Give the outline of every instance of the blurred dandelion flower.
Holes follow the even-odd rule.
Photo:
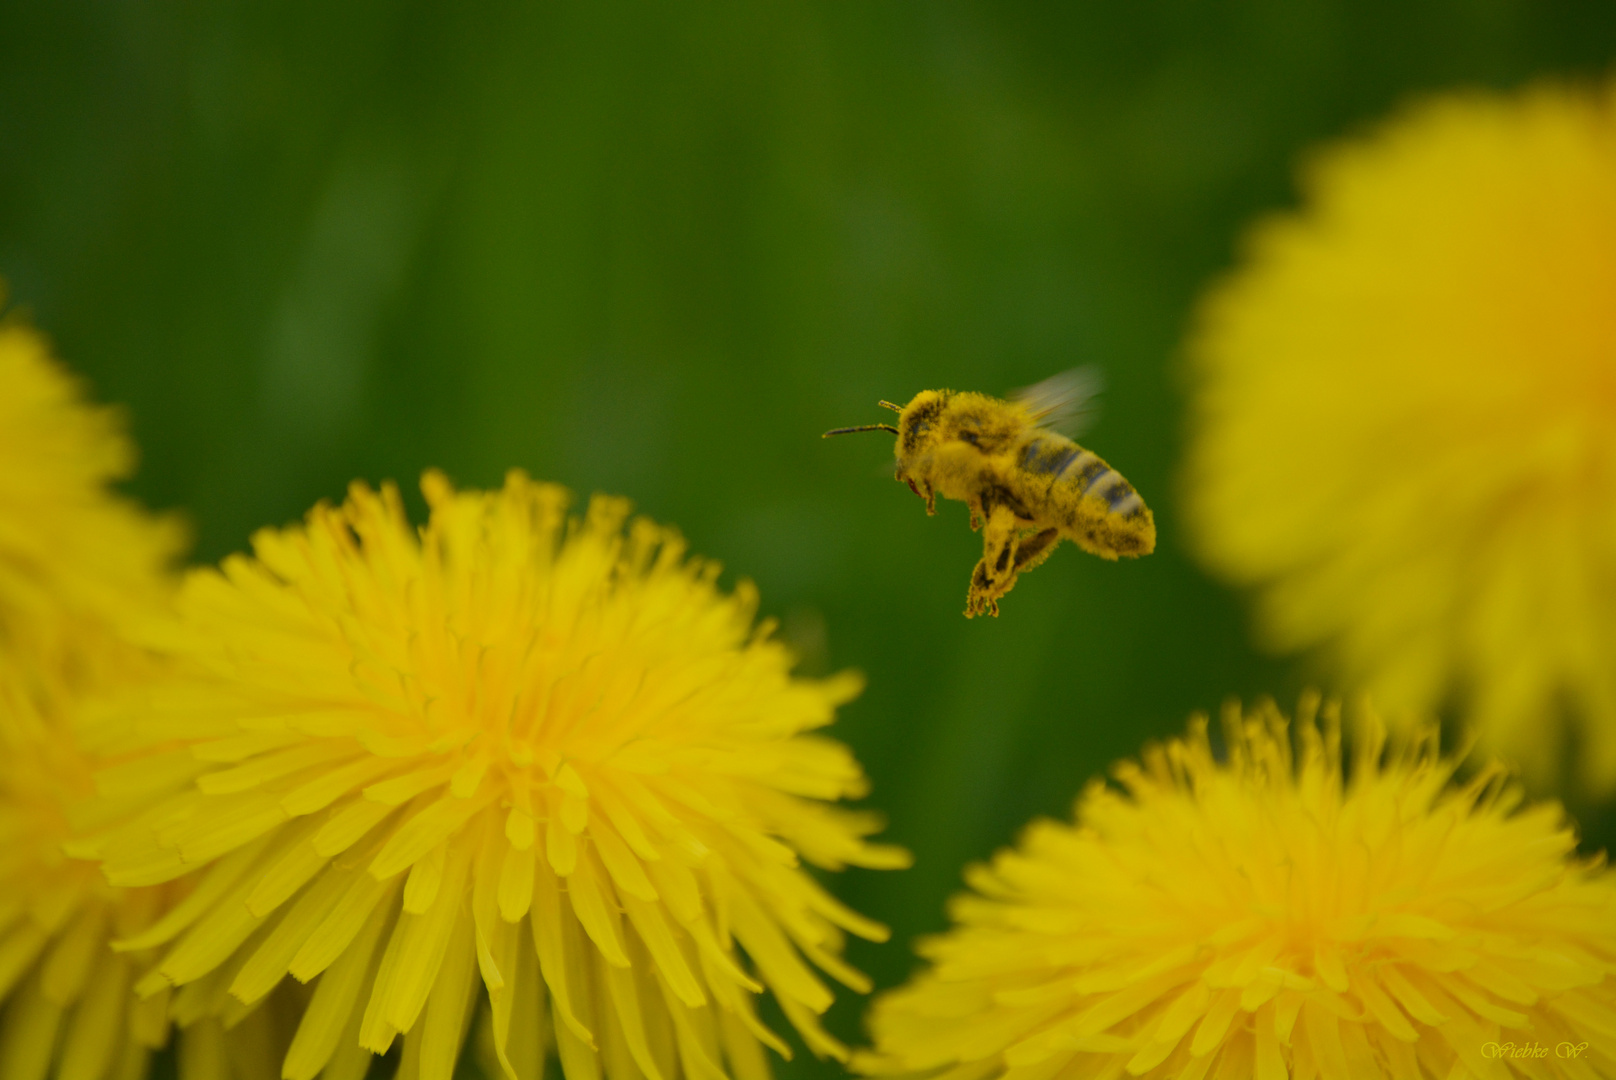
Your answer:
[[[844,745],[811,734],[860,689],[851,674],[816,682],[790,677],[791,655],[754,624],[755,591],[719,592],[716,566],[688,558],[674,533],[628,515],[625,501],[597,497],[583,520],[567,520],[565,491],[512,473],[498,493],[457,492],[436,472],[422,480],[431,519],[420,531],[407,525],[397,489],[353,486],[343,507],[316,506],[304,526],[258,533],[255,554],[189,577],[169,647],[189,677],[155,699],[143,726],[155,752],[101,777],[109,812],[144,813],[97,841],[113,883],[149,886],[207,866],[189,899],[126,947],[168,947],[137,991],[146,995],[177,984],[176,1003],[233,1024],[286,976],[319,981],[283,1063],[285,1078],[356,1077],[401,1034],[407,1075],[447,1080],[460,1051],[480,977],[490,996],[494,1053],[509,1075],[534,1078],[551,1041],[570,1080],[696,1077],[766,1077],[762,1045],[787,1049],[756,1017],[751,996],[767,988],[815,1052],[846,1054],[816,1021],[833,997],[812,966],[861,991],[868,983],[840,959],[844,931],[879,940],[887,932],[834,899],[798,865],[899,867],[905,853],[864,842],[878,821],[828,804],[867,790],[860,768]]]
[[[47,653],[72,648],[88,623],[117,628],[142,619],[152,604],[161,602],[167,586],[165,571],[184,546],[184,531],[176,519],[154,516],[109,492],[106,485],[131,473],[135,455],[116,410],[88,405],[76,380],[53,360],[41,335],[13,315],[0,323],[0,547],[0,647]]]
[[[1210,293],[1190,345],[1197,382],[1183,488],[1198,546],[1208,564],[1232,582],[1257,588],[1262,636],[1277,651],[1323,648],[1344,678],[1389,706],[1429,713],[1456,692],[1484,743],[1541,781],[1559,765],[1569,734],[1584,781],[1596,792],[1616,790],[1616,86],[1596,93],[1542,86],[1514,97],[1455,95],[1423,105],[1368,137],[1331,148],[1308,171],[1306,209],[1268,221],[1252,236],[1244,266]],[[1568,732],[1561,714],[1581,718]]]
[[[41,336],[13,316],[0,325],[0,709],[0,1075],[10,1080],[105,1080],[142,1075],[149,1051],[167,1041],[166,995],[138,1004],[129,990],[143,957],[113,953],[110,940],[142,929],[159,914],[174,886],[129,890],[109,887],[95,863],[69,858],[63,847],[83,825],[97,745],[116,740],[116,729],[95,730],[99,704],[152,678],[153,660],[123,639],[122,630],[154,617],[173,590],[167,565],[178,553],[183,535],[175,522],[154,517],[107,491],[107,481],[126,475],[134,457],[112,411],[86,405],[75,382],[49,355]]]
[[[143,1076],[148,1052],[168,1041],[167,994],[138,1003],[130,991],[139,966],[156,958],[113,952],[110,942],[148,927],[169,901],[173,886],[121,890],[108,885],[96,863],[68,857],[63,849],[81,822],[74,820],[93,794],[91,758],[82,751],[77,726],[94,703],[82,688],[0,649],[0,1001],[5,1003],[0,1028],[0,1075],[10,1080],[39,1080],[48,1075],[81,1080]],[[112,686],[111,669],[122,667],[134,681],[147,675],[130,649],[118,647],[109,635],[86,640],[105,687]]]
[[[1378,717],[1364,723],[1350,779],[1344,779],[1337,721],[1329,710],[1321,734],[1305,701],[1294,750],[1285,720],[1270,703],[1243,717],[1235,706],[1225,714],[1226,761],[1215,755],[1201,717],[1188,733],[1114,769],[1121,791],[1095,780],[1079,800],[1074,825],[1034,822],[1017,845],[966,875],[974,891],[953,902],[954,929],[920,946],[932,967],[874,1004],[869,1022],[876,1046],[858,1062],[868,1074],[930,1071],[947,1080],[1057,1080],[1119,1076],[1350,1080],[1474,1076],[1592,1077],[1616,1071],[1616,878],[1599,861],[1576,861],[1573,837],[1554,804],[1515,810],[1521,795],[1496,767],[1454,784],[1455,760],[1439,755],[1434,728],[1387,753]],[[1489,1055],[1489,1046],[1583,1044],[1581,1056],[1511,1062]]]

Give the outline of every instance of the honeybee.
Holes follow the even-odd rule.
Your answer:
[[[972,530],[984,529],[984,552],[971,577],[965,615],[998,614],[998,601],[1012,589],[1019,575],[1043,563],[1063,538],[1106,560],[1147,555],[1155,549],[1154,517],[1134,488],[1106,462],[1070,439],[1098,388],[1098,374],[1091,368],[1063,372],[1004,400],[973,392],[926,389],[902,406],[883,400],[878,405],[899,413],[897,425],[873,424],[834,429],[823,437],[880,429],[896,435],[897,478],[925,500],[928,514],[934,514],[937,495],[969,504]]]

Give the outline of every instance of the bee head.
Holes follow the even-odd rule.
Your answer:
[[[903,406],[884,400],[877,404],[899,414],[897,425],[871,424],[835,429],[825,433],[826,437],[855,432],[880,430],[896,434],[897,479],[906,483],[931,505],[934,486],[931,462],[934,451],[957,436],[958,421],[950,414],[950,403],[962,397],[951,390],[927,390],[917,394]]]
[[[950,390],[927,390],[919,393],[906,405],[901,407],[897,430],[898,439],[897,454],[900,461],[925,454],[946,437],[944,420],[949,400],[955,395]],[[882,402],[884,406],[891,407],[890,403]]]

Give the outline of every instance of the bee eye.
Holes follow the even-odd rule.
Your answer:
[[[973,446],[979,446],[979,440],[976,432],[970,431],[962,431],[961,436],[962,440]]]

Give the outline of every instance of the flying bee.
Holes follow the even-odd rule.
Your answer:
[[[874,424],[829,430],[824,437],[876,429],[896,435],[897,478],[925,500],[928,514],[934,514],[937,495],[969,504],[972,530],[984,529],[984,552],[971,577],[965,615],[998,614],[998,600],[1011,590],[1020,574],[1041,564],[1064,538],[1107,560],[1145,555],[1155,550],[1154,518],[1135,489],[1106,462],[1070,439],[1098,388],[1098,375],[1092,368],[1063,372],[1004,400],[973,392],[926,389],[901,406],[884,400],[878,404],[899,413],[897,424]]]

